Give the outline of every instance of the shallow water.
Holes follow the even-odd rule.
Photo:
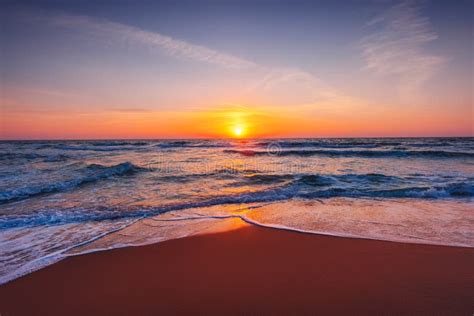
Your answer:
[[[0,282],[5,282],[15,277],[60,259],[65,252],[69,253],[153,242],[195,234],[227,218],[240,218],[250,223],[279,228],[334,235],[397,241],[474,247],[474,138],[414,138],[410,139],[310,139],[254,140],[92,141],[62,141],[0,142]]]

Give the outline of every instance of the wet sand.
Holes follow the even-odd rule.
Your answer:
[[[106,314],[117,315],[160,314],[164,315],[189,314],[223,315],[236,314],[336,314],[340,315],[365,314],[417,314],[472,315],[474,311],[474,249],[410,244],[304,234],[245,225],[236,230],[183,238],[146,246],[124,248],[71,257],[11,282],[0,286],[0,315],[77,315]]]

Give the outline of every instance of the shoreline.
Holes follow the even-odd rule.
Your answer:
[[[70,248],[63,252],[55,255],[58,257],[50,256],[40,259],[44,260],[51,257],[52,262],[42,266],[23,271],[16,276],[4,282],[0,282],[0,287],[21,278],[50,266],[68,258],[115,250],[132,247],[140,247],[149,246],[171,240],[216,233],[222,232],[226,232],[237,229],[236,227],[247,226],[252,226],[266,229],[309,235],[353,239],[369,241],[376,241],[426,246],[474,249],[474,246],[463,244],[443,244],[432,242],[410,242],[399,240],[382,239],[346,234],[340,234],[305,230],[282,226],[277,226],[267,225],[245,219],[239,216],[234,217],[232,216],[228,218],[222,218],[222,227],[216,226],[193,235],[181,237],[176,237],[166,240],[140,244],[120,245],[122,246],[107,248],[98,248],[76,252],[75,251],[83,247],[87,247],[104,237],[110,234],[115,233],[125,228],[121,228],[89,241],[84,242]],[[230,224],[225,222],[230,220]],[[240,222],[238,225],[234,222]]]
[[[255,314],[320,313],[333,314],[362,313],[443,314],[456,313],[473,314],[474,303],[470,295],[474,290],[474,276],[471,271],[474,261],[474,248],[425,245],[301,233],[254,226],[245,223],[241,228],[175,239],[149,245],[120,248],[69,257],[0,286],[0,314],[10,315],[45,314],[128,314],[160,312],[178,314],[204,313],[209,314]]]

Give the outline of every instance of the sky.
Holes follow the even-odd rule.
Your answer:
[[[0,139],[206,138],[221,137],[393,137],[416,136],[474,136],[473,91],[473,30],[473,1],[211,1],[1,1],[0,6]]]

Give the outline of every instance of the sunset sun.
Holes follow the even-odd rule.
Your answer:
[[[234,137],[243,137],[244,135],[244,131],[245,133],[243,126],[239,126],[241,125],[237,126],[233,127],[233,128],[232,132]]]

